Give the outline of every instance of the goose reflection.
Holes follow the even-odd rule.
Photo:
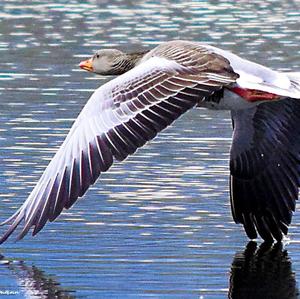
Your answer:
[[[286,250],[283,249],[281,243],[276,243],[275,245],[264,243],[258,248],[256,242],[252,241],[248,243],[244,252],[236,254],[232,263],[231,272],[229,293],[228,297],[231,299],[261,299],[289,299],[298,298],[299,294],[295,277],[295,274],[292,269],[292,264]]]
[[[4,256],[0,254],[0,261],[1,267],[6,267],[10,270],[12,274],[16,279],[17,284],[26,298],[35,299],[55,299],[73,299],[76,297],[69,291],[63,289],[54,277],[48,275],[43,271],[39,269],[34,265],[30,266],[26,265],[24,261],[13,261],[7,260]]]

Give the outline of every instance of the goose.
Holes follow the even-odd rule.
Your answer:
[[[233,137],[230,152],[230,198],[232,215],[235,222],[242,224],[248,237],[253,240],[259,236],[266,241],[281,241],[288,231],[298,194],[300,171],[300,103],[300,73],[279,72],[242,58],[230,52],[208,45],[190,41],[177,40],[162,43],[147,52],[127,53],[114,49],[103,49],[98,51],[89,59],[81,62],[79,66],[83,69],[98,74],[116,77],[94,91],[72,126],[66,138],[26,200],[17,211],[1,225],[10,224],[0,240],[0,244],[5,242],[18,226],[22,226],[16,240],[22,239],[32,227],[32,235],[36,235],[48,221],[54,221],[64,209],[69,209],[77,199],[83,196],[91,185],[95,183],[100,174],[107,171],[115,161],[123,161],[183,114],[193,108],[201,107],[230,110],[233,124]]]

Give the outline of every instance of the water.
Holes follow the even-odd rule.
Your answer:
[[[96,185],[70,210],[62,214],[56,222],[47,225],[35,239],[29,236],[19,243],[9,242],[1,247],[0,274],[0,298],[8,291],[15,298],[225,298],[297,298],[300,275],[299,235],[300,215],[298,210],[290,230],[290,242],[285,248],[259,249],[252,242],[246,247],[248,241],[241,227],[234,224],[231,218],[228,191],[228,156],[231,140],[231,122],[229,113],[225,111],[218,112],[201,109],[189,112],[132,157],[122,163],[116,163],[109,173],[103,175]],[[107,80],[78,69],[78,63],[97,49],[115,47],[133,51],[151,48],[163,41],[181,38],[209,43],[238,53],[250,59],[284,70],[300,70],[299,30],[300,1],[183,1],[95,1],[31,1],[3,0],[0,5],[0,217],[3,221],[23,202],[68,131],[71,125],[93,90]]]

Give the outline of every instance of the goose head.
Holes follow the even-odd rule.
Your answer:
[[[120,75],[126,72],[135,67],[149,50],[143,51],[142,52],[126,53],[116,49],[103,49],[97,51],[90,59],[82,61],[79,65],[82,69],[101,75]]]
[[[120,74],[120,71],[126,61],[126,54],[119,50],[115,49],[103,49],[97,51],[90,59],[80,62],[79,67],[85,70],[101,75],[115,75]]]

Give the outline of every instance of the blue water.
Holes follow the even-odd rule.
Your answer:
[[[229,112],[198,109],[185,115],[125,162],[115,164],[109,173],[103,174],[100,179],[72,209],[63,213],[54,223],[49,224],[35,237],[28,236],[20,242],[9,241],[0,247],[0,297],[13,298],[228,298],[298,298],[297,282],[300,278],[300,212],[296,211],[290,231],[288,244],[283,248],[256,248],[254,243],[249,244],[241,226],[235,225],[231,217],[228,189],[228,156],[231,140],[231,121]],[[282,70],[300,70],[299,31],[300,1],[199,1],[71,1],[32,1],[2,0],[0,6],[0,221],[5,220],[26,198],[92,92],[107,80],[80,70],[77,64],[98,49],[115,47],[130,51],[148,49],[164,41],[178,38],[201,41],[233,51],[245,57]]]

